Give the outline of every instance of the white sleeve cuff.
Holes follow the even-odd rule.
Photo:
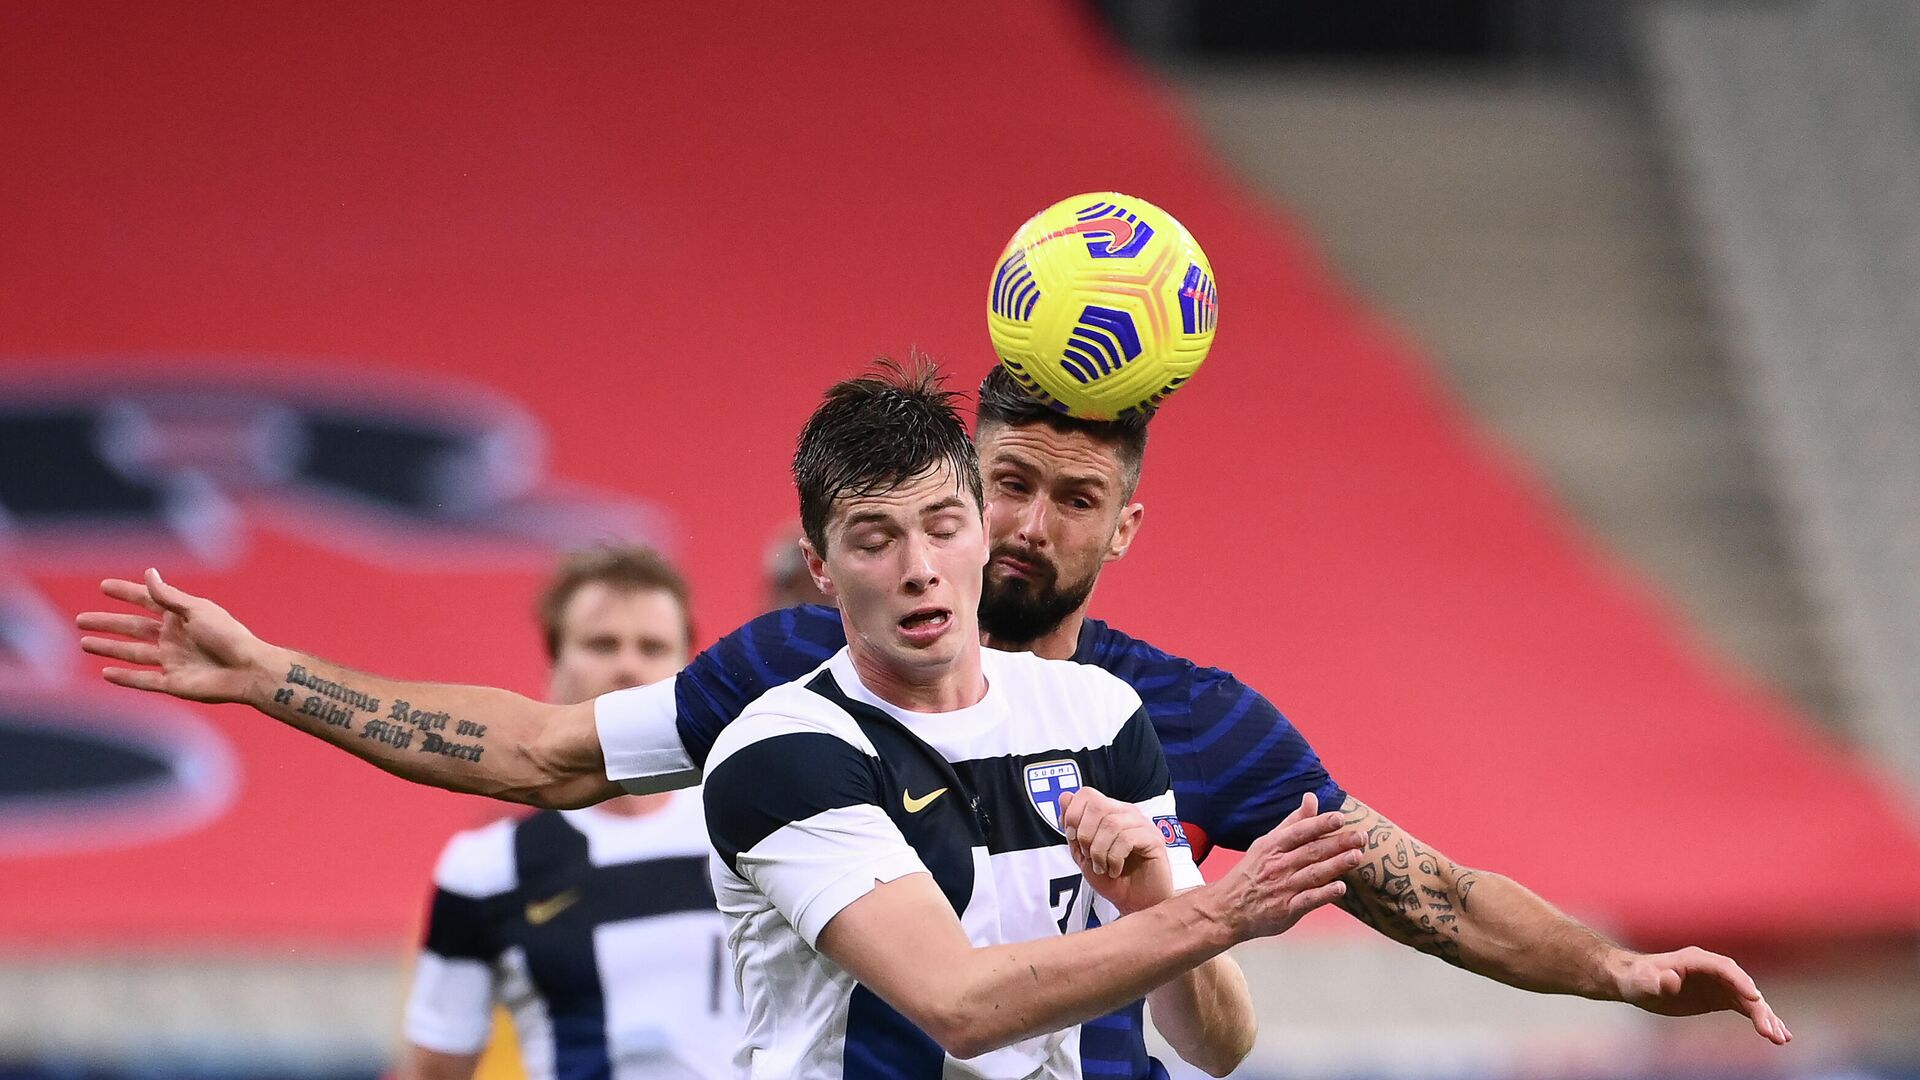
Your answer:
[[[1134,804],[1159,828],[1165,841],[1175,892],[1182,891],[1205,884],[1194,858],[1190,843],[1179,820],[1177,808],[1172,793],[1167,792],[1146,801]]]
[[[607,776],[633,794],[648,794],[691,786],[699,781],[699,773],[682,743],[677,727],[675,677],[657,683],[610,692],[595,699],[595,722],[606,765]]]
[[[444,1054],[473,1054],[485,1048],[491,1031],[494,986],[492,970],[480,960],[450,959],[423,950],[418,956],[413,983],[405,1009],[404,1033],[408,1043]]]
[[[1193,859],[1190,846],[1168,847],[1167,851],[1172,875],[1173,887],[1176,893],[1204,885],[1205,880]]]
[[[817,939],[831,920],[847,907],[870,892],[878,885],[916,873],[930,872],[915,852],[909,850],[885,854],[860,865],[837,878],[807,900],[793,913],[795,929],[810,947],[817,947]]]

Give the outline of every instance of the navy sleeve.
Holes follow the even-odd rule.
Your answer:
[[[502,950],[495,931],[502,903],[500,897],[471,898],[436,887],[429,911],[423,937],[423,948],[445,958],[490,961]]]
[[[1150,719],[1143,707],[1135,711],[1116,736],[1111,747],[1116,790],[1106,792],[1109,796],[1126,802],[1141,803],[1166,794],[1171,785],[1166,757]]]
[[[766,690],[799,679],[829,658],[846,643],[838,610],[817,604],[770,612],[752,620],[700,653],[675,679],[676,723],[683,744],[695,764],[702,767],[718,733]]]
[[[1196,669],[1191,708],[1178,735],[1162,730],[1162,740],[1170,760],[1177,759],[1175,787],[1184,818],[1201,829],[1213,843],[1241,851],[1297,809],[1307,791],[1316,793],[1321,811],[1338,810],[1347,794],[1331,777],[1306,739],[1267,699],[1227,673],[1214,669]]]

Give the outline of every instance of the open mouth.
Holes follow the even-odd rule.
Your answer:
[[[923,608],[910,613],[899,620],[899,626],[910,633],[919,633],[936,631],[944,628],[951,622],[952,614],[948,608]]]

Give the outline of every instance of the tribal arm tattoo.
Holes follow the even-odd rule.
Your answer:
[[[1360,830],[1367,837],[1362,864],[1345,877],[1349,889],[1339,904],[1366,925],[1389,938],[1468,970],[1526,990],[1606,998],[1619,996],[1609,965],[1623,951],[1508,877],[1461,866],[1409,834],[1371,808],[1350,797],[1341,808],[1346,827]]]

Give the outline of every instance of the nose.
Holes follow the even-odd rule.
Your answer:
[[[909,537],[902,547],[904,562],[902,572],[904,589],[910,595],[918,595],[931,589],[939,583],[939,578],[932,559],[932,546],[927,537],[917,534]]]
[[[1029,500],[1021,512],[1018,522],[1017,535],[1027,546],[1037,548],[1046,545],[1047,499],[1035,497]]]
[[[643,681],[641,662],[638,657],[623,653],[612,674],[612,678],[623,688],[641,685]]]

